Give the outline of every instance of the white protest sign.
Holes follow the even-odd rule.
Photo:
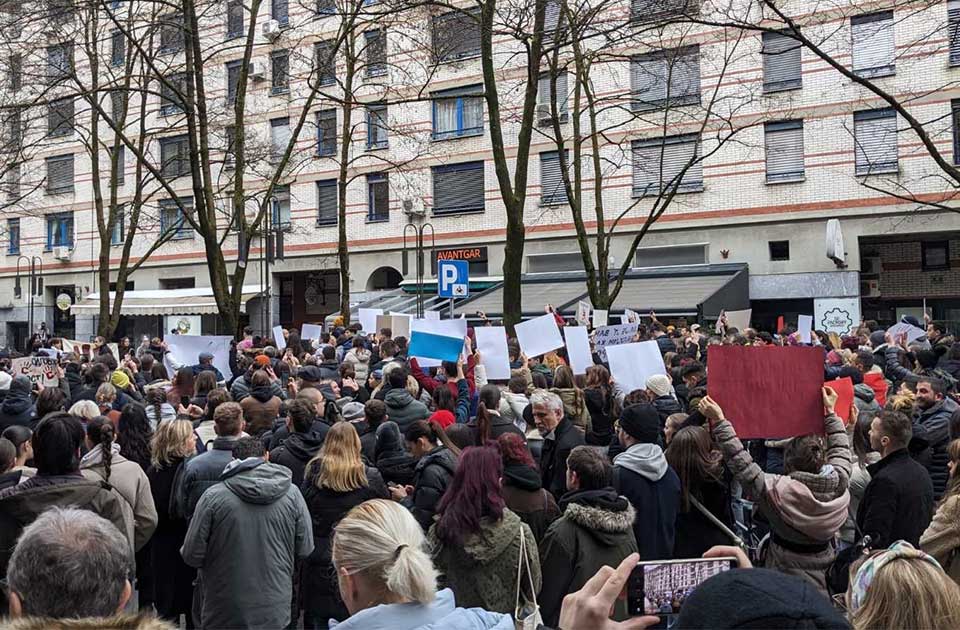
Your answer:
[[[594,364],[592,354],[590,350],[590,343],[588,335],[588,329],[584,326],[578,326],[574,327],[568,326],[564,328],[567,353],[570,363],[571,368],[576,375],[585,374],[587,369]]]
[[[726,311],[727,329],[734,328],[741,332],[750,327],[752,309],[744,309],[746,310],[730,311]]]
[[[515,325],[515,330],[520,347],[524,354],[530,358],[542,355],[563,346],[563,340],[555,319],[552,313],[547,314],[525,321]]]
[[[50,386],[54,387],[59,384],[58,371],[58,364],[56,359],[46,356],[34,356],[14,359],[11,360],[11,370],[14,377],[21,375],[28,376],[32,382],[41,384],[46,387]]]
[[[847,335],[857,327],[861,317],[860,298],[814,298],[814,317],[816,324],[816,329],[831,333],[835,333],[842,336]]]
[[[511,371],[508,352],[506,331],[504,327],[479,327],[474,329],[477,345],[481,358],[481,363],[486,371],[486,375],[489,380],[508,380],[511,375]]]
[[[228,336],[208,336],[174,335],[166,338],[168,352],[164,358],[164,364],[167,369],[168,375],[172,378],[175,372],[173,365],[193,366],[198,363],[200,353],[206,352],[214,355],[213,364],[228,381],[233,374],[230,368],[229,356],[232,337]]]
[[[608,310],[604,309],[593,309],[593,327],[598,328],[607,325],[608,321]]]
[[[813,316],[800,314],[798,317],[798,335],[800,343],[811,343],[811,336],[813,320]]]
[[[584,301],[579,301],[575,318],[575,321],[582,326],[589,326],[590,322],[590,315],[591,307],[589,303]]]
[[[437,311],[428,310],[424,312],[425,319],[430,320],[441,320],[441,312]]]
[[[607,355],[611,374],[615,381],[624,392],[629,393],[638,389],[646,389],[646,382],[649,377],[656,374],[667,374],[666,369],[656,340],[607,347]]]
[[[322,326],[314,324],[303,324],[301,332],[301,339],[307,339],[315,341],[319,340],[323,331]]]
[[[626,321],[623,323],[640,323],[641,319],[641,315],[635,311],[627,308],[624,312],[624,316],[626,317]]]
[[[273,327],[272,332],[274,340],[278,349],[282,352],[286,347],[286,340],[283,333],[283,327],[278,325],[278,326]]]
[[[410,332],[415,331],[424,332],[447,336],[465,338],[467,333],[467,323],[465,319],[444,320],[422,319],[412,318],[408,320],[410,323]],[[430,358],[418,357],[414,357],[422,368],[438,367],[443,363],[439,360]]]
[[[626,344],[631,342],[636,334],[639,326],[640,325],[636,323],[599,327],[596,331],[594,342],[597,352],[602,360],[606,359],[605,348],[610,346]]]
[[[391,312],[392,326],[391,326],[394,339],[401,336],[409,339],[411,330],[411,323],[413,316],[408,314]]]
[[[895,339],[901,335],[906,335],[906,339],[908,344],[925,337],[926,333],[923,329],[913,326],[904,322],[900,322],[888,328],[886,332],[890,333]]]
[[[375,308],[360,308],[358,311],[358,317],[362,330],[367,333],[378,332],[376,320],[378,315],[383,315],[383,309]]]

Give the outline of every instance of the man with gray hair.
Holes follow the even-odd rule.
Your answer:
[[[24,529],[12,555],[7,569],[8,595],[11,616],[26,618],[4,627],[17,628],[48,627],[50,619],[71,619],[71,628],[128,628],[140,630],[161,630],[173,627],[155,618],[146,616],[134,617],[121,614],[133,592],[128,577],[132,568],[132,557],[127,539],[111,522],[88,510],[52,507]]]
[[[573,425],[571,421],[564,416],[563,404],[558,395],[544,390],[536,390],[529,396],[532,416],[538,430],[543,437],[543,443],[540,460],[542,487],[551,492],[558,501],[566,491],[567,458],[574,447],[585,444],[584,434]]]

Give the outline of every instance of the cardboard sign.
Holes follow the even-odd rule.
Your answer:
[[[641,323],[641,315],[635,311],[629,309],[625,309],[624,316],[626,319],[623,323]]]
[[[649,377],[658,374],[667,374],[663,359],[656,341],[646,341],[622,345],[611,346],[606,349],[611,375],[622,390],[628,394],[633,391],[646,389],[646,382]]]
[[[608,310],[602,309],[593,309],[593,324],[594,328],[598,328],[607,325],[608,321]]]
[[[825,382],[823,387],[830,387],[837,393],[838,397],[835,407],[836,415],[842,419],[845,425],[849,424],[851,420],[851,406],[854,401],[854,385],[850,377],[845,377]]]
[[[508,352],[506,331],[504,327],[483,327],[475,328],[474,332],[476,337],[477,349],[480,354],[481,362],[485,369],[488,380],[510,380],[511,372]]]
[[[576,375],[585,374],[587,369],[594,364],[590,346],[588,332],[586,326],[566,326],[563,332],[565,338],[567,353],[571,368]]]
[[[301,334],[301,338],[316,341],[320,339],[323,331],[322,326],[313,324],[303,324]]]
[[[377,308],[358,308],[358,318],[363,332],[370,333],[378,332],[377,323],[377,316],[378,316],[383,314],[383,309]]]
[[[515,325],[515,330],[521,350],[529,358],[539,356],[563,346],[564,344],[556,319],[552,313],[547,314],[525,321]]]
[[[286,347],[286,340],[283,333],[283,327],[278,325],[278,326],[273,327],[272,332],[274,340],[279,351],[284,351]]]
[[[894,337],[894,341],[900,335],[906,335],[906,339],[908,344],[912,343],[926,336],[926,332],[920,328],[904,322],[900,322],[888,328],[886,332],[890,333]]]
[[[411,332],[411,322],[413,318],[412,315],[401,313],[390,313],[392,324],[393,339],[403,336],[409,339]]]
[[[467,336],[467,321],[462,319],[449,320],[420,319],[414,318],[410,320],[411,336],[413,332],[422,332],[452,337],[458,337],[461,341],[461,346],[463,345],[462,341]],[[419,364],[421,368],[439,367],[443,361],[436,358],[414,354],[408,349],[408,355],[417,358]]]
[[[821,389],[823,384],[823,350],[815,347],[761,347],[716,345],[709,348],[708,381],[708,393],[722,408],[742,439],[785,438],[823,432],[823,409]]]
[[[752,309],[744,309],[746,310],[730,311],[725,311],[727,324],[727,329],[734,328],[741,332],[750,327]]]
[[[56,359],[46,356],[36,356],[32,357],[24,357],[11,360],[11,368],[13,376],[25,375],[29,377],[33,383],[38,383],[46,387],[54,387],[59,384],[58,371],[58,364]]]
[[[631,324],[622,324],[597,328],[594,341],[598,354],[602,360],[606,361],[606,347],[627,344],[631,342],[636,334],[639,326],[636,322]]]
[[[208,352],[214,356],[213,365],[221,372],[225,379],[229,380],[232,376],[229,359],[230,347],[233,338],[229,336],[198,336],[175,335],[165,338],[168,348],[168,352],[164,358],[164,364],[171,379],[175,373],[174,365],[192,366],[198,363],[199,353]]]
[[[589,326],[590,322],[590,313],[591,307],[589,303],[584,301],[579,301],[575,318],[575,321],[582,326]]]

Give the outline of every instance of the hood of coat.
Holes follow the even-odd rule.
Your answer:
[[[428,466],[433,465],[437,465],[441,466],[447,470],[451,476],[455,473],[457,464],[457,456],[446,447],[441,445],[435,448],[421,458],[417,464],[416,469],[419,472]]]
[[[389,408],[397,409],[406,407],[416,400],[414,398],[406,389],[400,388],[392,389],[386,393],[384,400],[386,406]]]
[[[768,475],[765,480],[768,498],[780,513],[786,523],[810,538],[820,541],[827,541],[832,538],[847,519],[850,496],[846,490],[838,496],[831,498],[827,495],[813,492],[807,485],[792,477]]]
[[[103,461],[103,450],[101,446],[97,445],[85,454],[80,461],[80,469],[90,468],[102,465]],[[114,441],[111,445],[111,466],[127,460],[120,455],[121,446]]]
[[[518,538],[522,522],[518,516],[505,507],[501,519],[495,520],[488,517],[482,517],[480,523],[480,531],[470,535],[463,541],[462,547],[465,554],[478,563],[484,564],[502,555]]]
[[[571,388],[551,388],[551,392],[556,394],[559,396],[565,407],[569,407],[571,409],[578,409],[582,407],[584,403],[583,396],[579,389]]]
[[[262,403],[265,403],[271,400],[274,396],[273,389],[269,386],[259,386],[250,390],[250,396]]]
[[[312,433],[298,433],[291,433],[283,443],[283,445],[290,454],[299,460],[304,462],[308,461],[317,454],[324,442],[324,438]]]
[[[176,627],[151,615],[118,615],[113,617],[105,618],[53,619],[37,617],[26,617],[5,620],[3,626],[4,630],[172,630]]]
[[[17,485],[0,492],[0,512],[11,516],[21,522],[31,522],[48,507],[53,506],[72,505],[86,510],[102,492],[108,491],[100,482],[89,480],[78,473],[74,474],[51,476],[35,475]]]
[[[220,479],[231,492],[247,503],[262,504],[270,504],[283,497],[291,486],[292,474],[289,468],[265,462],[262,458],[251,457],[241,460],[234,460],[229,463],[221,474]]]
[[[453,593],[449,588],[438,592],[433,602],[425,605],[416,603],[390,604],[383,604],[359,611],[343,622],[330,621],[329,628],[339,630],[513,630],[515,626],[510,615],[486,611],[480,608],[465,609],[456,607]]]
[[[868,384],[862,383],[854,385],[854,395],[856,399],[868,404],[874,402],[875,398],[875,392]]]
[[[364,348],[353,348],[346,353],[346,357],[350,357],[357,362],[364,363],[368,362],[371,356],[371,351]]]
[[[619,466],[632,471],[651,481],[659,481],[667,471],[668,465],[662,449],[659,445],[646,443],[647,444],[635,444],[614,458],[613,462],[615,466]]]
[[[503,481],[504,485],[512,486],[521,490],[533,492],[542,489],[542,481],[540,473],[533,467],[528,465],[516,463],[512,463],[505,466],[503,472]]]
[[[32,383],[28,377],[20,375],[13,379],[9,387],[9,390],[0,409],[4,414],[9,415],[22,414],[33,406],[32,396],[31,398]]]
[[[619,496],[611,486],[600,490],[572,491],[560,498],[559,505],[565,518],[577,524],[606,545],[613,544],[615,538],[632,529],[636,514],[635,509],[625,497]]]
[[[677,400],[668,395],[655,398],[652,403],[657,410],[661,415],[670,415],[674,413],[680,413],[682,410]]]

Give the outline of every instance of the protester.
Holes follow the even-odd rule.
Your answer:
[[[195,393],[195,371],[190,367],[180,367],[175,373],[171,382],[171,386],[166,392],[166,402],[174,409],[181,405],[185,406],[189,404]]]
[[[366,348],[363,339],[358,336],[353,338],[351,345],[351,349],[344,355],[343,363],[354,366],[355,375],[358,382],[362,382],[366,380],[368,375],[371,357],[371,351]]]
[[[937,379],[920,378],[916,384],[916,409],[913,428],[913,441],[925,444],[927,448],[917,455],[917,459],[923,463],[929,473],[934,489],[934,498],[939,499],[946,487],[949,474],[947,467],[948,457],[946,452],[950,439],[950,418],[960,407],[952,398],[946,397],[943,382]]]
[[[189,405],[194,405],[202,409],[206,406],[208,394],[217,388],[217,383],[215,374],[210,371],[203,371],[198,374],[194,383],[194,395],[189,401]]]
[[[120,445],[120,452],[125,458],[138,464],[144,471],[149,467],[151,460],[150,449],[149,445],[153,430],[148,421],[144,407],[138,403],[129,403],[123,407],[117,425],[117,441]]]
[[[434,553],[435,564],[441,575],[441,583],[452,590],[457,601],[463,606],[483,608],[494,612],[511,613],[516,608],[518,588],[525,602],[534,602],[541,583],[540,565],[535,538],[528,525],[505,506],[500,485],[503,469],[500,453],[495,445],[468,447],[462,454],[455,474],[437,508],[437,519],[429,531],[429,537]],[[535,590],[530,592],[531,582]]]
[[[415,470],[419,462],[404,449],[403,437],[396,423],[389,421],[385,421],[376,429],[376,439],[374,463],[386,483],[406,486],[414,484]],[[378,403],[382,404],[381,401],[371,401],[367,404]]]
[[[334,625],[339,630],[367,630],[378,628],[397,630],[415,630],[425,628],[461,628],[473,630],[514,630],[514,623],[510,615],[495,613],[475,608],[457,608],[452,591],[447,588],[437,593],[437,572],[428,553],[423,530],[409,512],[393,502],[373,499],[353,508],[336,527],[332,547],[332,560],[337,573],[340,595],[350,615],[348,619]]]
[[[948,448],[950,476],[946,490],[938,505],[933,519],[920,538],[920,548],[925,552],[932,555],[954,581],[960,584],[960,561],[956,558],[960,545],[960,469],[960,440],[953,440]]]
[[[558,499],[566,492],[566,461],[572,449],[585,443],[584,435],[574,427],[573,423],[565,417],[563,403],[556,394],[542,390],[535,390],[530,396],[530,406],[532,417],[540,434],[543,438],[543,444],[539,460],[543,487]]]
[[[31,394],[33,386],[29,376],[19,375],[12,379],[9,389],[0,406],[0,432],[8,427],[16,425],[28,427],[33,427],[37,419],[36,408]]]
[[[259,436],[272,427],[280,412],[281,398],[275,395],[271,387],[271,377],[263,370],[256,370],[250,378],[250,386],[249,395],[243,398],[240,402],[243,412],[246,425],[246,430],[250,435]]]
[[[184,562],[198,569],[197,586],[200,600],[198,626],[205,628],[284,628],[290,621],[293,573],[296,560],[308,557],[314,547],[309,513],[300,491],[290,483],[290,475],[287,469],[267,462],[262,442],[253,436],[237,439],[234,448],[235,459],[224,468],[219,482],[208,488],[199,499],[181,550]],[[230,409],[236,403],[226,403],[217,410]]]
[[[519,516],[522,521],[528,525],[535,539],[539,544],[551,523],[561,516],[554,496],[543,488],[540,475],[523,438],[513,433],[507,433],[500,436],[497,441],[503,459],[502,495],[506,507]]]
[[[145,412],[151,428],[153,431],[162,422],[176,419],[177,416],[175,408],[168,402],[168,397],[162,388],[155,387],[147,390],[145,401]]]
[[[198,444],[205,451],[217,436],[214,418],[216,408],[224,402],[231,402],[231,396],[224,388],[218,388],[207,394],[207,399],[206,406],[203,408],[199,423],[195,427]]]
[[[609,371],[603,365],[592,365],[586,369],[586,383],[583,394],[587,410],[590,416],[590,430],[584,438],[587,444],[598,446],[605,446],[609,445],[613,436],[613,398]]]
[[[387,420],[385,404],[381,401],[375,400],[368,400],[362,407],[362,417],[351,420],[360,437],[362,453],[366,462],[372,464],[376,461],[377,430],[381,424]]]
[[[303,563],[301,575],[301,595],[303,603],[305,629],[325,628],[328,618],[343,618],[348,615],[336,592],[336,582],[330,552],[335,525],[354,507],[370,499],[389,498],[389,493],[378,471],[364,464],[361,458],[360,441],[356,431],[349,422],[335,424],[327,435],[321,449],[309,463],[302,489],[311,520],[314,545],[313,551]]]
[[[403,433],[407,450],[417,461],[411,486],[394,486],[389,489],[394,500],[402,501],[410,510],[426,532],[431,525],[439,503],[455,473],[460,452],[458,448],[450,442],[443,429],[435,423],[416,421]]]
[[[563,409],[564,417],[570,421],[583,435],[592,430],[591,423],[591,417],[587,409],[583,392],[575,385],[573,372],[569,367],[561,365],[556,370],[553,376],[552,388],[548,391],[557,395],[563,403]]]
[[[233,461],[233,448],[243,432],[244,424],[241,405],[231,402],[219,404],[214,415],[215,429],[218,437],[213,441],[207,451],[189,460],[184,464],[182,474],[175,489],[175,509],[176,513],[190,519],[201,496],[207,489],[217,484],[225,467]]]
[[[36,474],[36,468],[25,465],[33,460],[33,450],[31,438],[33,433],[28,427],[20,425],[13,425],[3,430],[2,437],[10,442],[15,449],[15,459],[8,473],[20,472],[20,477],[18,483],[30,478]]]
[[[880,461],[882,455],[872,448],[870,437],[870,428],[874,418],[880,413],[861,412],[849,428],[852,428],[851,438],[853,454],[852,471],[849,485],[850,501],[848,508],[848,520],[841,532],[841,540],[848,545],[854,544],[858,539],[855,523],[866,488],[870,481],[870,466]]]
[[[289,468],[292,474],[292,482],[296,487],[300,487],[304,478],[304,471],[307,463],[317,455],[329,433],[324,436],[312,432],[313,418],[311,407],[307,400],[297,399],[290,402],[287,406],[286,428],[290,432],[280,445],[270,451],[270,462]]]
[[[427,420],[431,414],[424,403],[415,399],[407,389],[407,372],[402,366],[396,365],[385,377],[389,388],[383,399],[387,409],[387,414],[392,421],[396,422],[402,432],[406,432],[409,427],[418,421]]]
[[[500,413],[500,407],[501,395],[499,387],[491,384],[486,384],[479,389],[479,403],[476,416],[476,421],[469,424],[474,434],[473,444],[481,445],[490,440],[495,440],[507,433],[515,434],[525,441],[525,435],[513,422],[503,417]],[[461,395],[463,399],[462,408],[464,416],[468,414],[469,403],[466,399],[466,389],[461,387]],[[461,405],[459,400],[457,406]]]
[[[543,587],[539,600],[544,622],[548,626],[557,624],[564,595],[580,588],[603,566],[614,566],[637,551],[637,542],[634,535],[633,524],[637,514],[630,502],[612,487],[612,468],[598,451],[586,446],[578,446],[573,449],[568,457],[566,479],[567,491],[558,502],[563,515],[548,528],[540,549],[541,566],[543,573]],[[614,608],[613,617],[619,621],[628,618],[626,601],[621,600]]]

